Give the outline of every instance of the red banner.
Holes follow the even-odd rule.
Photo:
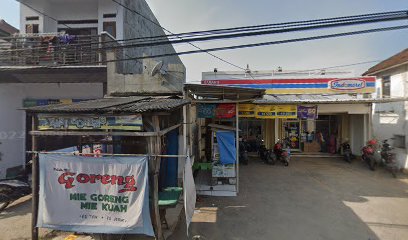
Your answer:
[[[216,118],[232,118],[236,116],[236,105],[234,104],[218,104],[217,108],[216,109]]]

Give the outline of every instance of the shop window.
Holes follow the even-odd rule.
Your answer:
[[[394,147],[399,148],[405,149],[406,148],[405,145],[405,135],[394,135],[394,139],[393,143]]]
[[[104,22],[103,25],[103,31],[107,32],[108,33],[114,37],[116,38],[116,22]]]
[[[382,97],[385,98],[389,98],[391,95],[391,88],[390,90],[391,85],[390,76],[384,76],[382,79]]]

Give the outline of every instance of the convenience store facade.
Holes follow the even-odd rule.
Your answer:
[[[257,72],[243,74],[236,72],[209,72],[203,74],[202,84],[208,85],[229,86],[257,89],[265,89],[266,95],[261,99],[239,104],[239,113],[241,136],[245,138],[255,152],[260,143],[271,149],[279,139],[289,138],[293,152],[314,153],[338,153],[342,142],[349,141],[354,154],[360,154],[360,149],[364,146],[366,141],[372,137],[371,121],[372,103],[377,101],[369,96],[375,91],[375,77],[355,77],[345,74],[308,75],[277,72],[271,74]]]

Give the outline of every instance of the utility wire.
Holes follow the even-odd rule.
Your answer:
[[[322,35],[310,37],[302,38],[289,39],[276,41],[255,43],[253,44],[247,44],[230,46],[214,48],[204,49],[200,50],[186,51],[177,53],[173,53],[161,54],[150,56],[141,56],[134,59],[143,59],[163,57],[178,55],[184,55],[211,52],[217,51],[221,51],[245,48],[257,47],[261,46],[274,45],[289,43],[307,41],[339,37],[357,35],[371,33],[389,31],[397,30],[408,29],[408,25],[402,25],[400,26],[389,27],[383,28],[377,28],[358,31],[338,33],[336,34]],[[107,62],[112,62],[121,61],[123,60],[108,60]],[[133,60],[131,59],[126,59],[124,60]]]
[[[147,47],[169,44],[173,44],[186,43],[207,41],[216,40],[223,40],[227,39],[266,35],[282,33],[310,30],[316,30],[326,28],[339,27],[346,26],[379,22],[399,20],[408,19],[408,14],[404,14],[406,15],[389,18],[371,19],[336,23],[322,24],[314,26],[306,26],[302,27],[286,28],[275,30],[259,31],[242,33],[238,33],[221,35],[200,37],[167,41],[169,40],[161,41],[153,41],[155,42],[147,41],[143,42],[134,44],[130,44],[120,45],[119,48]]]
[[[182,39],[178,38],[178,40],[170,42],[170,43],[175,44],[190,41],[202,41],[231,38],[263,35],[296,31],[309,30],[322,28],[337,27],[358,24],[370,23],[388,21],[408,19],[408,11],[396,11],[394,12],[390,12],[343,17],[332,18],[328,20],[326,19],[321,19],[305,21],[299,21],[294,23],[301,23],[303,24],[291,25],[293,22],[286,23],[268,24],[269,25],[273,25],[276,27],[270,28],[252,28],[258,26],[244,27],[241,28],[251,28],[242,33],[241,31],[235,32],[229,32],[230,34],[218,36],[216,35],[208,36],[210,35],[198,35],[205,37],[188,39],[185,37]],[[165,40],[155,40],[153,45],[152,41],[134,41],[136,39],[152,39],[155,37],[135,38],[120,40],[105,41],[104,43],[115,42],[129,42],[133,40],[134,45],[128,45],[128,47],[150,46],[157,45],[169,44],[170,40],[165,37],[169,35],[164,35]],[[75,44],[71,44],[71,46],[81,46],[95,43],[95,46],[101,42],[97,41],[98,42],[90,42]],[[277,25],[281,29],[275,30],[269,30],[278,28]],[[25,49],[17,49],[19,52]],[[259,30],[267,30],[269,31],[257,31]],[[266,25],[257,25],[261,27]],[[174,34],[179,36],[182,34]],[[319,25],[312,25],[317,24]]]
[[[215,36],[215,38],[219,39],[251,36],[255,36],[267,34],[274,34],[287,32],[307,30],[326,28],[343,26],[370,23],[382,21],[400,20],[402,18],[408,18],[408,16],[404,11],[403,15],[394,16],[391,18],[383,18],[385,17],[370,19],[366,18],[361,20],[356,21],[338,22],[327,24],[322,24],[314,26],[299,27],[293,28],[285,28],[277,30],[269,31],[257,32],[243,33],[231,35],[227,35]],[[86,46],[85,50],[92,51],[111,49],[124,48],[128,48],[153,46],[165,44],[169,44],[168,40],[160,42],[147,42],[136,44],[129,44],[113,46],[109,47],[95,48],[92,47],[92,43],[88,42],[77,44],[72,44],[64,46],[64,49],[60,50],[65,53],[69,53],[70,51],[75,52],[77,51],[76,47],[80,45]],[[0,50],[0,52],[10,52],[17,51],[22,52],[27,51],[27,54],[32,54],[32,50],[36,49],[45,50],[49,47],[47,46],[41,46],[37,48],[33,47],[24,49]],[[170,41],[171,44],[182,43],[188,41],[206,41],[213,37],[210,36],[205,39],[201,38],[196,38],[192,40],[182,39],[183,40]]]
[[[147,17],[143,15],[135,10],[130,8],[115,0],[111,0],[129,11],[133,12],[133,13],[138,15],[143,18],[157,26],[169,33],[176,36],[176,34],[175,34],[169,30],[163,27],[159,24]],[[215,55],[211,53],[205,51],[201,48],[194,44],[190,43],[188,44],[203,52],[205,52],[211,56],[223,62],[240,69],[243,70],[245,70],[245,68],[243,68],[222,58]]]

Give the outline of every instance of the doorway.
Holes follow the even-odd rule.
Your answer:
[[[283,123],[283,132],[282,130],[283,135],[283,139],[288,139],[290,143],[291,149],[294,151],[300,151],[300,131],[301,133],[300,124],[300,120],[285,120]]]

